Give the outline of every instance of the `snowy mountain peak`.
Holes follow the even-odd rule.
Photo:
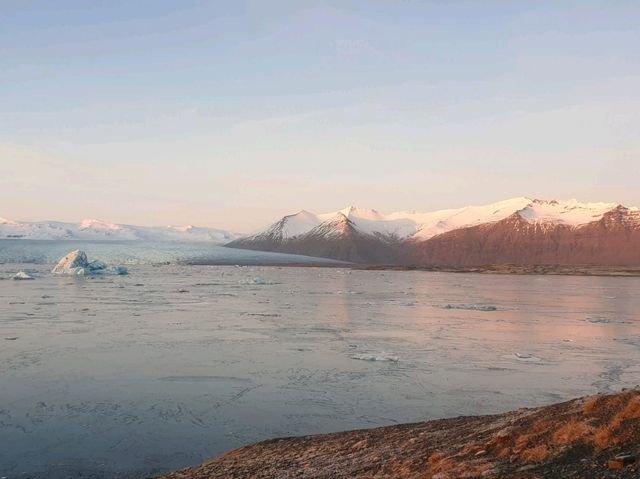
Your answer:
[[[529,222],[537,223],[564,224],[570,226],[576,226],[599,220],[606,213],[614,209],[618,206],[616,203],[581,203],[575,199],[559,201],[557,200],[543,200],[535,199],[530,204],[518,211],[519,216]]]
[[[90,229],[116,231],[122,230],[121,226],[116,224],[103,221],[95,219],[86,219],[81,222],[79,227],[81,230]]]
[[[373,221],[384,220],[383,216],[377,211],[373,209],[364,208],[360,208],[353,206],[349,206],[337,212],[343,214],[347,218],[356,218],[368,220]],[[321,215],[322,216],[326,216],[329,214]]]
[[[307,235],[311,237],[316,237],[335,238],[344,236],[354,229],[354,223],[341,211],[330,218],[321,223],[308,232]]]
[[[182,232],[188,232],[193,230],[196,228],[192,225],[168,225],[167,228],[175,231]]]
[[[350,223],[351,222],[348,215],[341,211],[340,211],[333,217],[325,221],[324,223],[328,224],[337,225],[345,225]]]
[[[407,211],[383,214],[375,210],[350,206],[337,211],[320,214],[316,214],[303,210],[295,214],[286,216],[258,234],[251,237],[271,237],[280,241],[303,236],[322,225],[321,231],[338,231],[339,227],[347,225],[362,234],[393,240],[405,240],[424,241],[435,236],[457,229],[488,223],[494,223],[515,214],[526,221],[554,224],[560,223],[575,226],[599,220],[605,213],[617,207],[615,203],[582,203],[574,199],[568,200],[554,200],[534,199],[522,196],[484,205],[439,210],[428,212]]]

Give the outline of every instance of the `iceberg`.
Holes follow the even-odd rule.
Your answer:
[[[122,266],[117,266],[110,268],[104,262],[97,260],[89,262],[86,253],[81,250],[74,250],[61,259],[51,272],[54,274],[77,275],[82,276],[86,275],[109,274],[125,275],[128,274],[127,268]]]
[[[28,273],[24,271],[20,271],[14,275],[13,278],[15,280],[34,280],[35,278],[31,275]]]

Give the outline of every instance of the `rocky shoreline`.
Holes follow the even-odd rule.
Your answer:
[[[640,477],[640,388],[609,395],[595,395],[549,406],[522,409],[497,415],[464,417],[322,435],[276,439],[262,442],[228,452],[205,464],[160,476],[163,479],[213,479],[268,478],[272,479],[389,478],[453,479],[472,478],[607,478],[636,479]]]

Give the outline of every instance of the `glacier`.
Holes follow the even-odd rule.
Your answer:
[[[106,263],[122,265],[163,264],[208,264],[231,265],[281,265],[294,264],[317,265],[348,264],[333,260],[297,255],[233,249],[224,247],[211,242],[181,241],[113,241],[50,240],[0,239],[0,264],[55,264],[71,250],[81,249],[90,257],[99,258]]]

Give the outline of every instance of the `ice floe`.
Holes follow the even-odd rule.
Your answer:
[[[538,362],[542,361],[542,359],[533,355],[529,353],[523,352],[514,352],[513,356],[516,360],[524,362]]]
[[[377,354],[365,353],[357,354],[349,356],[352,359],[358,360],[369,361],[398,362],[400,358],[395,355],[383,352]]]
[[[600,316],[594,316],[592,317],[587,317],[585,321],[596,324],[606,324],[613,323],[624,324],[628,324],[631,322],[627,321],[618,319],[612,319]]]
[[[458,309],[462,310],[483,311],[497,311],[498,309],[497,307],[492,305],[470,304],[448,304],[443,307],[445,309]]]
[[[51,272],[54,274],[79,275],[80,276],[88,275],[111,274],[124,275],[128,274],[127,268],[122,266],[117,266],[110,268],[104,262],[97,260],[89,262],[86,253],[81,250],[74,250],[61,259]]]
[[[271,282],[261,277],[257,276],[256,277],[248,278],[239,281],[239,284],[254,285],[265,285],[272,284]]]
[[[35,280],[34,276],[33,276],[28,273],[24,271],[20,271],[14,275],[13,278],[15,280]]]

